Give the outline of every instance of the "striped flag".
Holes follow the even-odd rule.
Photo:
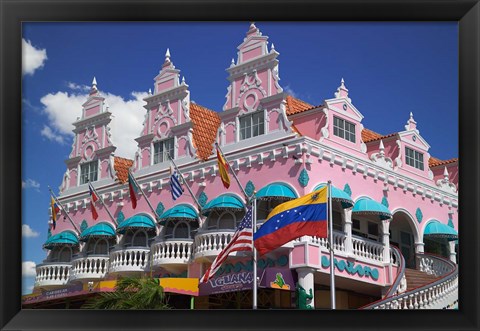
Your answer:
[[[171,175],[170,180],[171,192],[173,200],[175,200],[177,199],[182,195],[184,191],[181,185],[178,174],[176,170],[174,170]]]
[[[137,199],[136,194],[138,193],[139,189],[133,177],[129,171],[128,173],[129,192],[129,193],[132,204],[132,208],[135,209],[137,205]]]
[[[222,155],[217,146],[217,160],[220,177],[225,188],[228,189],[230,185],[230,179],[228,173],[229,165],[228,163]]]
[[[91,201],[90,202],[90,209],[91,207],[92,216],[94,220],[97,220],[98,216],[94,203],[98,200],[98,197],[95,192],[90,182],[89,184],[89,189]]]
[[[51,206],[52,222],[52,226],[55,231],[56,226],[57,216],[57,215],[59,211],[60,210],[55,201],[53,197],[51,195]]]
[[[220,253],[215,259],[212,264],[207,270],[203,276],[200,280],[200,282],[207,282],[218,270],[226,259],[230,253],[237,251],[252,251],[252,237],[253,233],[252,228],[252,206],[248,207],[245,216],[239,225],[236,231],[229,244]]]

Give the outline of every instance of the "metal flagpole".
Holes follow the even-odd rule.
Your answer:
[[[54,199],[59,205],[60,206],[62,211],[68,218],[72,225],[79,235],[81,234],[81,233],[74,223],[70,216],[68,214],[63,207],[63,206],[57,198],[50,187],[49,185],[48,188]]]
[[[118,224],[111,213],[110,212],[108,208],[104,202],[104,201],[100,194],[99,195],[97,191],[91,183],[90,181],[89,183],[92,188],[94,192],[97,196],[105,208],[105,209],[112,220],[117,227],[118,225]]]
[[[256,192],[254,192],[252,199],[252,214],[252,244],[253,266],[253,309],[257,309],[257,292],[258,288],[257,277],[257,252],[254,243],[253,235],[256,231],[256,222],[257,218],[256,209],[257,205]]]
[[[148,199],[140,185],[137,181],[136,179],[130,171],[129,172],[130,176],[134,181],[136,185],[139,189],[144,197],[148,205],[154,214],[156,218],[157,222],[159,220],[159,216],[156,212],[156,211],[151,204]]]
[[[237,183],[245,196],[247,203],[250,199],[247,194],[245,190],[240,183],[240,182],[234,170],[234,169],[229,166],[234,177]],[[227,162],[228,163],[227,159],[225,155],[217,142],[215,144],[218,149],[223,157]]]
[[[170,153],[166,153],[171,161],[175,168],[178,172],[179,173],[183,183],[184,183],[193,199],[197,205],[199,210],[200,213],[202,209],[202,207],[191,190],[191,189],[188,184],[185,180],[182,173],[180,171],[175,163],[169,154]]]
[[[335,285],[335,271],[334,258],[333,235],[333,224],[332,211],[331,186],[331,182],[329,179],[328,184],[328,210],[329,238],[330,260],[330,282],[331,304],[331,309],[336,310]]]

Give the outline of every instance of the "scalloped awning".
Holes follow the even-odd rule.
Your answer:
[[[341,203],[343,208],[348,208],[354,206],[354,203],[350,196],[344,191],[332,185],[331,188],[332,195],[332,199],[333,201],[337,201]],[[326,184],[320,184],[313,190],[315,191],[320,189],[326,186]]]
[[[424,237],[431,238],[444,238],[448,240],[449,241],[457,240],[458,238],[458,233],[452,228],[451,227],[436,220],[433,221],[429,223],[428,223],[425,229],[424,233]]]
[[[275,198],[287,200],[299,198],[296,194],[288,185],[281,183],[273,183],[267,185],[258,191],[256,195],[257,199],[266,200],[270,198]]]
[[[198,221],[198,214],[197,212],[192,206],[184,204],[180,204],[171,208],[166,211],[160,216],[160,220],[159,224],[164,225],[165,225],[166,221],[171,220],[194,220]]]
[[[207,215],[210,211],[217,210],[229,210],[234,211],[243,210],[245,207],[243,202],[236,196],[228,194],[224,194],[215,198],[206,204],[202,210],[202,214]]]
[[[362,215],[378,215],[380,220],[384,220],[392,218],[392,215],[389,209],[382,204],[373,200],[369,198],[360,198],[354,205],[352,212],[353,214]]]
[[[101,222],[84,230],[81,234],[80,239],[81,241],[85,241],[89,239],[90,238],[111,237],[115,237],[115,229],[109,224],[105,222]]]
[[[53,247],[58,246],[74,246],[79,244],[77,235],[71,231],[67,230],[51,236],[44,244],[43,247],[47,249],[53,249]]]
[[[119,225],[117,229],[117,232],[123,234],[127,229],[132,228],[145,228],[150,230],[155,229],[155,223],[151,218],[146,215],[141,214],[137,214],[125,220],[121,223]]]

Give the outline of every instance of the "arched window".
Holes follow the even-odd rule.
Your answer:
[[[95,239],[91,238],[89,238],[86,245],[86,253],[89,254],[93,254],[95,247],[95,243],[96,243]]]
[[[132,239],[132,246],[148,247],[148,237],[147,233],[143,230],[138,230],[134,235]]]
[[[191,238],[190,233],[190,227],[187,221],[181,221],[176,224],[173,231],[173,237],[176,238]]]
[[[109,246],[108,241],[105,239],[99,239],[96,243],[94,251],[94,254],[99,255],[104,255],[108,254],[108,250]]]
[[[223,212],[218,219],[218,229],[227,229],[231,230],[232,229],[234,230],[236,227],[236,219],[235,215],[231,212]]]
[[[70,262],[71,260],[72,255],[72,251],[70,247],[65,246],[63,247],[62,247],[58,254],[58,262]]]

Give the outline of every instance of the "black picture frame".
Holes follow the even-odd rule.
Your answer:
[[[480,81],[480,3],[471,0],[375,1],[332,1],[274,1],[260,0],[256,1],[184,0],[97,1],[87,0],[74,1],[44,0],[33,1],[0,0],[1,23],[0,166],[0,255],[0,327],[4,330],[171,330],[225,329],[230,330],[296,330],[331,329],[364,330],[388,329],[433,330],[479,330],[479,234],[479,147],[480,110],[479,103]],[[25,21],[177,21],[375,21],[459,21],[459,127],[460,179],[459,183],[460,219],[460,259],[459,311],[295,311],[273,310],[269,311],[237,310],[203,311],[199,310],[141,311],[34,310],[21,310],[21,168],[21,23]]]

